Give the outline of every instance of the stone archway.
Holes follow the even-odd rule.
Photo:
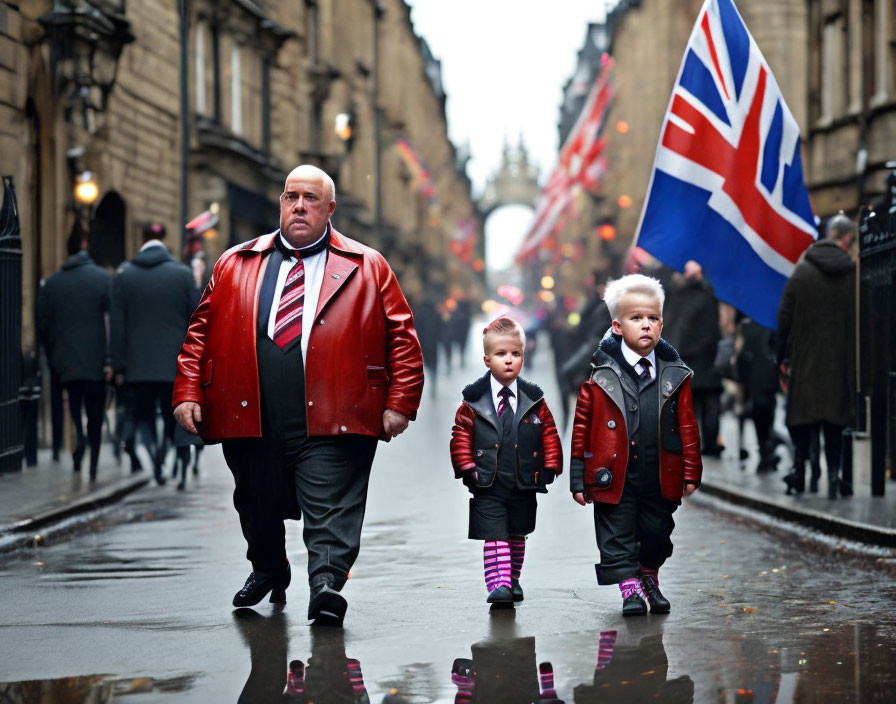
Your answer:
[[[478,203],[478,207],[483,219],[484,247],[488,269],[492,271],[504,270],[505,266],[511,266],[508,262],[495,261],[499,256],[489,257],[488,253],[491,248],[496,255],[500,251],[515,250],[521,244],[525,226],[520,223],[529,217],[521,208],[519,213],[510,213],[512,220],[508,228],[513,231],[507,238],[507,244],[500,248],[495,239],[495,229],[501,229],[508,224],[501,216],[507,215],[512,209],[505,206],[524,206],[534,212],[540,193],[538,181],[538,168],[530,162],[526,148],[521,139],[516,147],[512,147],[505,143],[501,165],[488,181],[483,194]],[[500,209],[501,213],[489,223],[489,218]]]

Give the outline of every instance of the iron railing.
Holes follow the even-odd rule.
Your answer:
[[[864,424],[871,439],[871,484],[872,496],[884,495],[887,468],[894,472],[893,462],[896,451],[896,438],[893,431],[896,426],[896,384],[896,361],[894,319],[896,315],[896,169],[887,178],[887,190],[880,202],[862,215],[859,228],[860,266],[859,314],[860,322],[859,333],[860,353],[859,406],[860,418],[865,415],[865,399],[869,401],[869,412]],[[896,162],[887,165],[896,168]]]
[[[0,209],[0,473],[21,470],[24,445],[22,419],[19,402],[22,371],[21,327],[22,319],[22,253],[19,218],[12,176],[3,176],[3,200]]]

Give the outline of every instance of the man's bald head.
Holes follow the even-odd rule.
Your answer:
[[[335,185],[331,177],[323,170],[315,166],[308,164],[296,166],[288,175],[285,183],[288,184],[291,179],[303,179],[316,178],[320,179],[325,188],[325,192],[329,200],[335,201],[336,197],[335,189]]]

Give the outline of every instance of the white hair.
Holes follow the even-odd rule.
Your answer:
[[[604,298],[612,318],[617,319],[620,302],[626,294],[635,293],[646,295],[657,299],[661,312],[664,304],[665,295],[663,287],[657,279],[640,274],[631,274],[608,282],[604,295]]]

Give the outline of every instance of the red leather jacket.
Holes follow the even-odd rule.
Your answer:
[[[629,457],[630,438],[628,432],[626,396],[622,388],[628,381],[620,366],[626,363],[619,351],[619,341],[611,337],[605,337],[592,361],[592,376],[580,388],[576,406],[572,436],[571,469],[571,488],[573,492],[584,491],[586,498],[594,502],[618,504],[622,496]],[[657,380],[655,387],[659,395],[659,469],[661,494],[668,500],[677,501],[682,498],[685,482],[700,485],[702,473],[699,431],[694,413],[690,384],[691,372],[668,343],[662,340],[656,348]],[[609,468],[613,480],[607,488],[597,487],[595,477],[600,468]]]
[[[415,419],[423,385],[422,356],[411,313],[393,272],[381,254],[336,232],[331,226],[329,249],[313,330],[309,338],[305,366],[305,396],[309,437],[345,434],[381,435],[383,410],[390,409]],[[178,362],[172,403],[199,402],[202,412],[201,435],[208,443],[231,438],[262,437],[256,345],[258,297],[269,252],[275,245],[276,231],[226,251],[216,263],[213,275],[193,315]]]
[[[490,488],[495,482],[501,438],[491,392],[490,374],[487,374],[463,390],[464,400],[456,413],[450,444],[451,458],[456,477],[463,479],[465,484],[473,491]],[[563,462],[560,438],[552,415],[538,386],[518,377],[517,382],[518,396],[516,422],[512,439],[516,456],[518,488],[546,492],[546,485],[562,472]],[[472,470],[476,470],[477,478],[473,479]]]

